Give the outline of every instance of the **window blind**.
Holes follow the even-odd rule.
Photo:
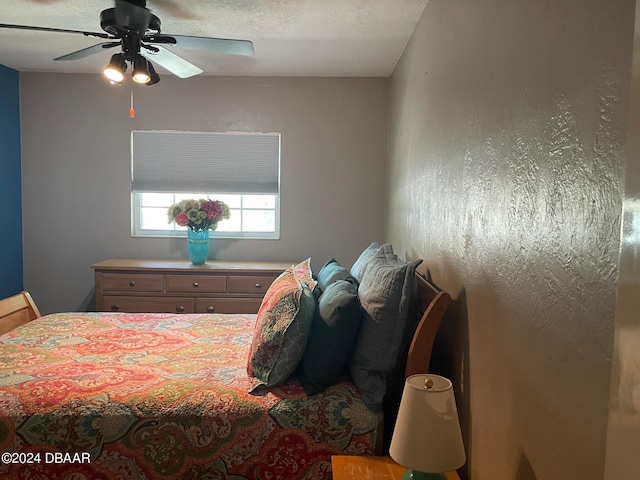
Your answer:
[[[154,192],[197,193],[202,192],[260,194],[279,194],[280,160],[280,133],[232,133],[210,132],[160,131],[132,131],[132,192]]]

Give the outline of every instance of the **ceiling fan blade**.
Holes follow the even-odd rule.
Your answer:
[[[163,35],[149,36],[144,39],[150,43],[154,43],[154,39],[159,39],[158,43],[172,43],[165,40],[167,38],[171,38],[175,39],[175,46],[181,48],[217,51],[229,54],[252,56],[254,53],[253,43],[248,40],[225,39],[217,38],[167,34],[161,34]]]
[[[71,53],[55,58],[53,59],[57,61],[62,60],[75,60],[80,59],[103,51],[106,49],[122,45],[120,42],[103,42]]]
[[[154,46],[152,50],[157,50],[157,52],[153,52],[143,46],[141,53],[142,55],[154,63],[159,65],[180,78],[187,78],[194,76],[203,72],[203,70],[175,54],[167,50],[160,46]]]
[[[49,32],[72,33],[77,34],[81,34],[90,37],[103,38],[108,39],[115,38],[105,33],[75,30],[55,28],[42,27],[21,25],[9,24],[0,24],[0,28],[16,29],[29,30]]]

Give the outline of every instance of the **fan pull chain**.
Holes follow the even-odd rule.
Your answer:
[[[133,87],[131,89],[130,102],[130,106],[129,115],[131,119],[135,118],[134,100],[133,95]]]

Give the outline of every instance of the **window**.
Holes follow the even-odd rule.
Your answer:
[[[280,135],[275,133],[236,133],[153,131],[133,131],[132,136],[132,230],[133,236],[186,236],[186,228],[168,222],[167,211],[169,206],[184,199],[193,198],[206,198],[222,200],[230,206],[231,218],[220,222],[216,230],[211,232],[212,236],[232,238],[279,238],[279,199]]]

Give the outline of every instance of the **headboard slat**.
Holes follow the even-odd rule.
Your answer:
[[[0,335],[41,316],[40,313],[31,296],[28,292],[24,291],[16,295],[0,300]]]

